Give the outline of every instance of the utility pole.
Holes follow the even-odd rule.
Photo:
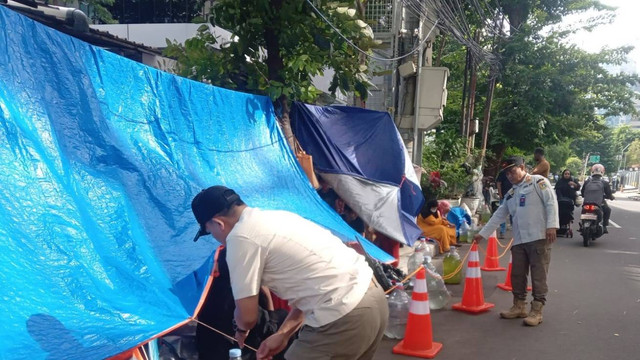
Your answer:
[[[585,158],[583,170],[580,176],[580,182],[583,182],[585,178],[585,175],[588,162],[589,158],[591,154],[592,153],[588,152]]]
[[[462,91],[461,112],[462,116],[461,121],[461,136],[466,137],[468,133],[467,128],[467,111],[466,104],[467,92],[468,74],[470,66],[470,56],[471,56],[469,47],[468,49],[467,47],[465,65],[463,76],[463,87]]]
[[[484,114],[483,129],[483,141],[482,146],[480,163],[483,163],[485,158],[488,139],[488,132],[490,120],[491,109],[496,80],[496,77],[493,75],[489,83],[488,95],[485,104]]]
[[[470,54],[470,65],[471,77],[469,91],[469,95],[467,116],[466,120],[467,122],[467,134],[466,132],[467,140],[467,155],[471,154],[474,147],[475,133],[471,128],[471,123],[474,118],[475,101],[476,97],[477,75],[477,67],[476,60],[472,54]],[[474,40],[477,44],[479,42],[480,34],[479,28],[477,29],[474,35]]]
[[[422,15],[420,15],[418,30],[418,51],[417,69],[415,81],[414,119],[413,134],[413,148],[412,152],[414,164],[422,164],[422,145],[418,143],[422,137],[419,133],[419,122],[420,100],[420,84],[423,61],[423,44],[422,40],[423,36],[423,28],[424,20]]]

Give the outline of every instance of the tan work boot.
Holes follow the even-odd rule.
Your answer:
[[[513,305],[509,310],[500,312],[500,317],[506,319],[525,318],[527,317],[526,306],[526,302],[523,300],[514,299]]]
[[[534,300],[531,304],[531,309],[528,315],[524,320],[524,323],[529,326],[536,326],[540,324],[542,322],[543,318],[542,312],[543,304],[542,302],[536,301]]]

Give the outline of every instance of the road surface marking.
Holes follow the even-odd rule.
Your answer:
[[[609,220],[610,225],[614,226],[614,227],[619,229],[620,228],[622,227],[620,226],[611,220]]]
[[[604,250],[604,252],[618,254],[625,254],[636,255],[640,255],[640,253],[638,252],[627,251],[613,250]]]

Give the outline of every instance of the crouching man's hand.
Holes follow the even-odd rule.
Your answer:
[[[277,354],[284,350],[288,343],[289,338],[285,334],[277,332],[266,339],[261,343],[259,348],[257,352],[257,360],[270,360]]]

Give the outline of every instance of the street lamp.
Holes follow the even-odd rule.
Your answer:
[[[622,149],[621,154],[621,155],[619,163],[618,172],[620,172],[622,161],[624,157],[624,154],[625,150],[633,143],[630,143]]]

